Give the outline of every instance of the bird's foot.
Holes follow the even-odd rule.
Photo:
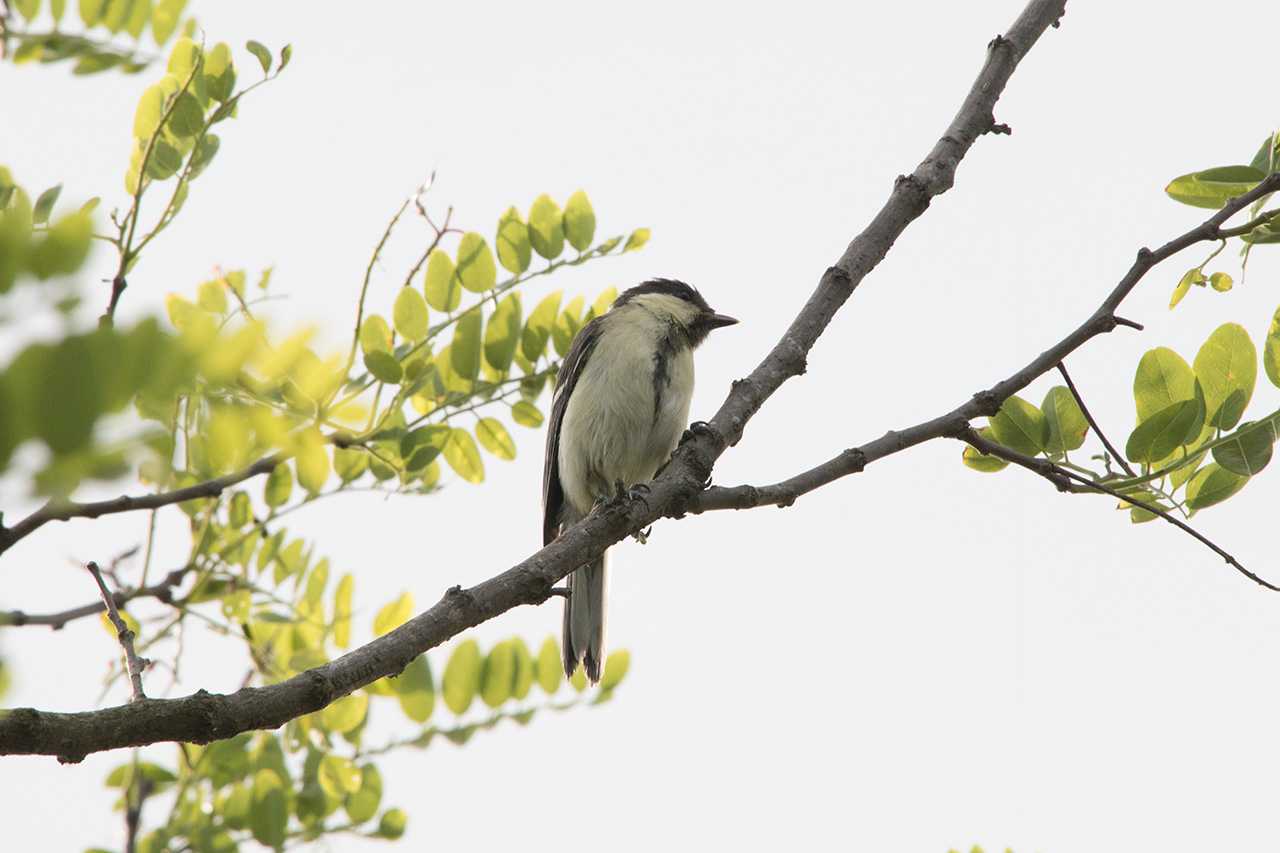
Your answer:
[[[646,545],[653,528],[652,524],[650,527],[637,531],[633,535],[633,537],[639,544]]]
[[[680,443],[683,444],[688,441],[701,435],[708,435],[714,438],[719,438],[720,435],[713,426],[705,421],[695,421],[689,425],[689,428],[684,431],[684,435],[680,436]]]

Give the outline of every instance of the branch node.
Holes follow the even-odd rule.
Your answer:
[[[1011,42],[1001,34],[997,34],[988,44],[987,46],[988,52],[1000,47],[1011,45]]]
[[[984,390],[974,394],[972,399],[976,406],[979,414],[989,417],[996,415],[1000,408],[1001,402],[997,395],[991,390]],[[964,425],[968,426],[967,419]]]
[[[1137,253],[1137,260],[1141,263],[1146,263],[1150,262],[1153,255],[1153,253],[1148,247],[1141,247]]]
[[[992,124],[987,132],[996,135],[1012,135],[1012,128],[1006,123],[996,123],[993,118]]]
[[[1112,315],[1112,319],[1115,324],[1128,327],[1140,331],[1144,330],[1143,324],[1137,322],[1117,315]]]

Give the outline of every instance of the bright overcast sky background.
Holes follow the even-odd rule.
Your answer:
[[[403,849],[827,849],[934,853],[975,842],[1022,851],[1274,851],[1280,746],[1270,724],[1279,715],[1280,597],[1262,592],[1188,537],[1159,522],[1134,528],[1108,498],[1064,497],[1030,473],[981,475],[960,466],[958,444],[940,440],[881,462],[786,509],[718,514],[658,524],[647,548],[627,542],[615,551],[610,641],[633,652],[633,671],[613,703],[480,733],[463,749],[444,743],[387,758],[384,801],[411,814]],[[276,267],[280,328],[310,320],[336,347],[347,335],[362,270],[390,212],[434,168],[436,209],[452,203],[457,223],[488,233],[505,206],[587,189],[605,234],[652,226],[646,250],[564,275],[555,286],[591,294],[658,275],[685,278],[742,325],[714,335],[699,353],[694,416],[705,418],[778,337],[823,272],[946,128],[982,62],[986,43],[1021,10],[1020,0],[972,3],[604,4],[371,4],[330,10],[302,2],[196,4],[210,41],[293,43],[296,57],[281,79],[249,98],[175,227],[149,250],[122,302],[126,317],[157,312],[167,291],[190,292],[215,267]],[[785,385],[716,468],[717,483],[773,482],[865,441],[940,413],[1018,368],[1090,313],[1144,245],[1155,245],[1197,224],[1203,214],[1167,200],[1161,188],[1178,173],[1248,160],[1276,122],[1273,3],[1074,3],[1018,70],[996,111],[1014,134],[980,139],[948,192],[905,234],[814,347],[807,375]],[[289,530],[313,536],[338,571],[356,572],[360,627],[404,588],[425,608],[451,584],[475,584],[537,550],[542,434],[522,429],[515,463],[488,462],[484,486],[453,483],[436,499],[337,498],[298,514]],[[64,196],[121,204],[135,99],[158,72],[73,79],[66,68],[0,66],[0,158],[33,190],[64,181]],[[1178,276],[1208,253],[1196,248],[1154,271],[1123,308],[1146,332],[1120,331],[1091,343],[1069,363],[1093,410],[1121,444],[1133,425],[1132,372],[1143,350],[1169,344],[1189,359],[1216,325],[1235,319],[1260,340],[1279,299],[1280,249],[1263,248],[1230,294],[1195,289],[1175,313],[1165,307]],[[126,752],[63,767],[47,757],[0,760],[5,846],[16,851],[120,847],[124,825],[101,781]],[[3,558],[5,606],[52,611],[93,599],[89,582],[67,560],[104,559],[143,538],[145,515],[45,527]],[[18,682],[8,702],[66,711],[92,707],[114,645],[92,619],[55,633],[29,627],[0,636]],[[1280,578],[1273,527],[1280,473],[1269,470],[1228,504],[1194,522],[1258,572]],[[232,691],[243,674],[242,651],[192,632],[181,691]],[[560,626],[559,604],[511,612],[474,632],[484,644],[516,633],[537,642]],[[375,275],[371,303],[384,309],[418,243],[405,232]],[[188,540],[171,509],[157,566],[177,565]],[[0,493],[10,519],[34,505],[6,482]],[[1275,409],[1280,393],[1260,376],[1253,412]],[[332,850],[386,849],[365,841],[334,839]],[[1216,266],[1239,276],[1238,261],[1225,252]],[[1054,376],[1026,393],[1038,404]],[[111,264],[99,251],[93,281]]]

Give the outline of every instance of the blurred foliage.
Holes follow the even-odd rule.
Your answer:
[[[1174,350],[1159,346],[1144,353],[1137,366],[1133,386],[1137,421],[1122,450],[1127,460],[1135,466],[1134,475],[1114,470],[1108,453],[1088,453],[1088,465],[1068,455],[1084,446],[1089,426],[1072,393],[1064,386],[1052,387],[1039,407],[1018,396],[1008,398],[982,431],[984,436],[1025,455],[1042,457],[1146,504],[1191,518],[1196,512],[1230,499],[1269,464],[1280,432],[1280,403],[1244,419],[1254,395],[1261,358],[1263,372],[1272,385],[1280,388],[1280,308],[1255,340],[1241,324],[1225,323],[1210,334],[1190,364]],[[1248,166],[1224,166],[1175,178],[1165,190],[1172,199],[1197,207],[1219,209],[1280,168],[1280,132],[1268,136]],[[1241,241],[1242,269],[1252,248],[1280,241],[1280,216],[1263,212],[1268,196],[1253,204],[1248,214],[1253,227],[1231,238]],[[1204,273],[1203,267],[1229,243],[1224,238],[1206,260],[1179,279],[1170,307],[1176,306],[1194,284],[1225,293],[1233,287],[1233,278],[1225,272]],[[1008,463],[967,446],[962,455],[963,463],[976,470],[995,473]],[[1154,520],[1154,513],[1123,500],[1117,508],[1128,511],[1132,523]]]
[[[483,482],[488,459],[514,460],[513,426],[540,429],[557,368],[577,331],[611,305],[617,289],[587,297],[532,293],[541,277],[643,247],[648,229],[599,239],[596,211],[582,190],[559,202],[547,194],[501,213],[491,232],[434,224],[422,190],[412,201],[429,231],[421,257],[388,294],[371,288],[369,273],[359,289],[349,351],[322,352],[313,328],[274,329],[263,304],[280,297],[273,270],[222,269],[164,296],[164,315],[116,323],[116,305],[145,280],[147,248],[181,215],[195,181],[210,173],[244,97],[285,71],[293,52],[249,41],[239,53],[223,42],[205,44],[181,2],[81,0],[78,25],[64,2],[13,2],[3,22],[4,56],[15,63],[70,61],[76,74],[157,69],[126,122],[131,135],[121,203],[102,222],[100,197],[68,206],[61,185],[33,194],[0,167],[0,321],[11,344],[0,352],[0,474],[55,502],[73,495],[84,481],[135,477],[148,491],[164,492],[222,478],[233,481],[215,497],[187,501],[161,511],[184,515],[192,540],[167,600],[129,600],[120,614],[137,634],[138,653],[156,662],[145,677],[152,686],[168,668],[177,684],[186,626],[197,622],[243,650],[247,684],[272,684],[326,662],[354,643],[392,631],[417,613],[409,592],[377,609],[366,637],[357,631],[356,573],[335,571],[313,542],[291,534],[283,521],[293,512],[336,494],[435,495],[452,481]],[[550,637],[535,650],[516,637],[486,649],[464,638],[436,665],[420,655],[396,678],[384,678],[274,732],[247,733],[203,748],[182,744],[167,761],[137,751],[106,777],[124,812],[142,814],[136,850],[230,851],[254,844],[276,849],[340,832],[394,840],[406,831],[408,815],[386,805],[378,757],[396,749],[423,749],[440,737],[461,747],[480,730],[609,700],[630,667],[626,650],[610,654],[601,684],[590,691],[580,670],[565,686],[559,646]],[[81,281],[98,277],[94,243],[111,247],[110,300],[95,322],[84,314]],[[154,514],[139,578],[128,584],[114,564],[106,574],[124,597],[147,584],[156,530]],[[391,712],[409,732],[375,743],[367,733],[374,714]],[[410,202],[389,223],[368,268],[380,267],[380,252]],[[9,671],[0,664],[0,695],[8,687]],[[116,663],[107,685],[124,675]]]

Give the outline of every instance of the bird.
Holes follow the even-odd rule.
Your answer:
[[[543,545],[551,544],[561,532],[589,514],[597,503],[609,500],[621,488],[631,489],[652,479],[671,456],[685,431],[694,384],[693,352],[713,330],[738,323],[735,318],[715,312],[696,288],[675,279],[655,278],[625,290],[605,313],[587,323],[576,335],[560,367],[554,389],[546,443],[543,484]],[[608,573],[605,553],[568,575],[563,615],[562,656],[565,673],[571,678],[580,664],[590,684],[600,682],[605,652],[606,601]]]

